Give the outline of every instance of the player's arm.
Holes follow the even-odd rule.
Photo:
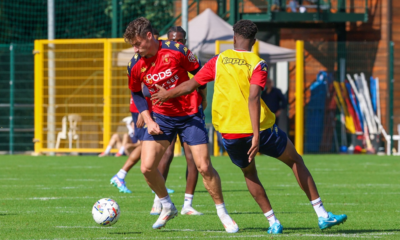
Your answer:
[[[188,94],[192,92],[196,89],[201,87],[209,82],[214,80],[215,74],[215,65],[217,58],[217,56],[206,63],[202,69],[191,79],[183,83],[168,91],[162,87],[157,85],[156,86],[159,90],[158,92],[152,95],[152,100],[156,100],[156,105],[159,101],[161,104],[169,99],[177,97]],[[206,100],[206,93],[205,95],[204,94]]]
[[[260,98],[262,90],[265,86],[268,75],[268,68],[264,61],[261,61],[256,67],[253,72],[252,76],[250,80],[250,89],[248,103],[249,112],[253,131],[253,135],[252,144],[248,152],[249,158],[249,162],[252,161],[259,150],[259,144],[260,138],[259,140],[260,124],[260,115],[261,109]]]
[[[261,109],[260,101],[261,87],[257,85],[251,83],[250,88],[250,93],[248,101],[248,105],[251,122],[252,127],[253,131],[253,136],[252,145],[248,152],[249,158],[249,163],[253,160],[259,149],[259,140],[260,118],[260,107]]]
[[[204,86],[198,88],[198,93],[201,95],[202,99],[202,104],[203,110],[205,110],[207,106],[207,88],[205,84],[203,89],[202,87]]]
[[[132,72],[132,68],[131,70],[128,66],[128,71],[129,87],[131,91],[132,97],[137,108],[144,121],[147,125],[149,134],[154,135],[162,134],[162,132],[159,127],[157,123],[155,123],[150,114],[147,103],[142,91],[141,81],[135,78],[133,73]]]
[[[155,85],[159,91],[152,96],[151,100],[158,100],[154,103],[156,104],[160,101],[160,105],[164,102],[172,98],[175,98],[184,95],[186,95],[192,92],[201,86],[195,79],[195,77],[193,77],[193,78],[187,81],[168,91],[161,86],[157,85],[158,84]]]
[[[154,122],[149,112],[147,102],[144,96],[142,91],[141,90],[137,92],[132,92],[132,96],[136,106],[139,111],[141,116],[142,116],[144,121],[146,124],[148,129],[148,133],[152,135],[158,135],[163,133],[160,129],[158,124]]]

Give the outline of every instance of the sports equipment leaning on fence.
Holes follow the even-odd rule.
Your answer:
[[[266,62],[250,51],[255,42],[255,36],[257,32],[256,24],[248,20],[241,20],[233,26],[234,34],[234,50],[227,50],[211,59],[192,79],[168,91],[161,86],[156,85],[160,92],[152,95],[152,99],[163,104],[168,104],[173,98],[183,96],[190,93],[200,86],[215,80],[212,110],[212,119],[215,129],[222,133],[224,145],[233,163],[241,168],[250,192],[264,213],[269,222],[270,226],[267,233],[278,234],[283,232],[283,227],[275,216],[264,189],[258,177],[254,158],[257,152],[279,159],[292,169],[300,186],[307,196],[313,206],[318,217],[318,224],[321,229],[329,228],[335,225],[342,223],[347,219],[347,215],[334,215],[325,210],[312,177],[304,163],[302,158],[296,151],[291,141],[287,138],[286,134],[275,125],[275,116],[260,98],[261,91],[265,86],[268,68]],[[238,108],[244,111],[238,112]]]

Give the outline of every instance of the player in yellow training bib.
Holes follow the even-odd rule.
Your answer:
[[[158,86],[160,91],[152,96],[152,100],[156,99],[161,103],[173,98],[190,93],[200,86],[215,80],[212,108],[212,121],[216,130],[221,132],[225,147],[233,163],[242,169],[249,190],[269,221],[270,227],[267,233],[278,234],[283,233],[283,227],[275,216],[264,189],[258,177],[254,158],[257,152],[279,159],[293,170],[299,184],[311,202],[318,217],[318,225],[322,230],[344,222],[348,218],[344,214],[336,215],[326,211],[319,196],[315,183],[302,158],[295,149],[291,141],[287,138],[286,134],[275,125],[275,116],[260,98],[261,91],[264,89],[268,75],[268,68],[266,62],[250,51],[255,42],[255,36],[257,32],[257,26],[249,20],[241,20],[233,26],[234,34],[234,50],[227,50],[214,57],[190,80],[168,91]]]

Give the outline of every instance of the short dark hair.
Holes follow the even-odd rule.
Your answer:
[[[159,36],[160,35],[158,30],[157,30],[153,28],[153,35],[155,35]]]
[[[186,37],[186,31],[180,26],[174,26],[170,28],[167,33],[167,37],[169,37],[169,34],[173,32],[181,32],[184,36],[185,39]]]
[[[234,33],[240,35],[246,39],[254,39],[256,34],[258,30],[256,24],[249,20],[241,20],[234,24],[233,29]]]
[[[127,27],[123,37],[124,37],[125,42],[130,43],[136,36],[145,37],[148,32],[149,32],[153,33],[153,29],[149,20],[143,17],[140,17],[130,22]]]

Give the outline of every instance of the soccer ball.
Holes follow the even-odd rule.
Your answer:
[[[106,226],[110,226],[114,224],[118,221],[120,215],[120,211],[119,206],[115,201],[109,198],[105,198],[98,200],[94,205],[92,209],[92,215],[95,222],[101,225]]]

